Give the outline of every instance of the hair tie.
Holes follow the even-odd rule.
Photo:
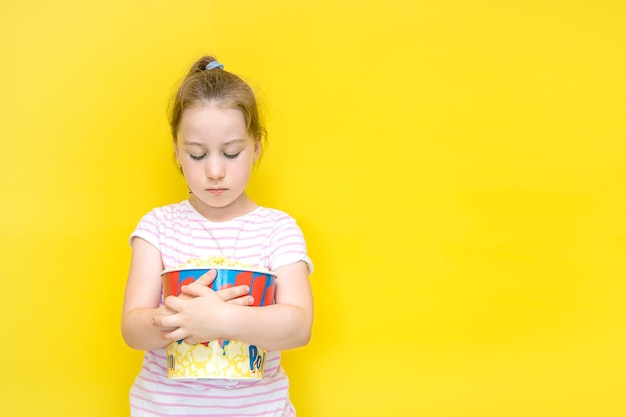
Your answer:
[[[217,61],[212,61],[206,65],[205,70],[209,71],[210,70],[218,68],[220,69],[224,69],[224,65]]]

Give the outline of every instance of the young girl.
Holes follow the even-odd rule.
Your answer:
[[[132,255],[123,308],[122,333],[127,344],[132,348],[146,351],[142,367],[130,391],[131,416],[294,416],[295,412],[288,395],[288,380],[280,364],[280,351],[305,345],[309,342],[313,317],[313,304],[309,278],[313,265],[307,254],[303,234],[293,218],[282,211],[258,206],[245,192],[253,166],[260,156],[265,130],[260,120],[256,100],[249,86],[212,57],[203,57],[194,64],[179,88],[173,102],[170,122],[176,157],[190,191],[189,200],[154,209],[142,218],[131,236]],[[192,344],[215,339],[238,340],[267,349],[263,380],[207,380],[185,381],[168,379],[165,345],[180,340]],[[222,255],[247,264],[269,269],[276,275],[275,304],[262,307],[250,307],[253,301],[245,285],[214,291],[208,287],[215,277],[215,271],[211,271],[192,284],[185,286],[181,296],[162,298],[161,270],[183,264],[190,258],[205,258]]]

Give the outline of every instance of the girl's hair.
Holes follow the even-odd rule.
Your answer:
[[[177,91],[170,108],[170,124],[173,141],[177,142],[177,133],[184,110],[190,107],[212,104],[225,108],[242,110],[247,130],[255,142],[259,141],[263,142],[266,137],[266,131],[259,114],[259,110],[256,98],[250,86],[239,77],[231,72],[225,71],[221,65],[207,70],[207,65],[217,61],[213,56],[204,56],[193,64]]]

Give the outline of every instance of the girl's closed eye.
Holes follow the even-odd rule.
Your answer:
[[[234,153],[230,153],[224,152],[223,154],[226,158],[230,159],[234,159],[238,157],[241,153],[241,151]]]
[[[189,154],[192,159],[195,160],[202,160],[206,155],[207,154],[197,155]]]

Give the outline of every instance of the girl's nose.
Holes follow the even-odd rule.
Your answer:
[[[218,158],[208,158],[206,169],[206,174],[209,179],[215,180],[220,179],[224,177],[224,169],[223,165]]]

